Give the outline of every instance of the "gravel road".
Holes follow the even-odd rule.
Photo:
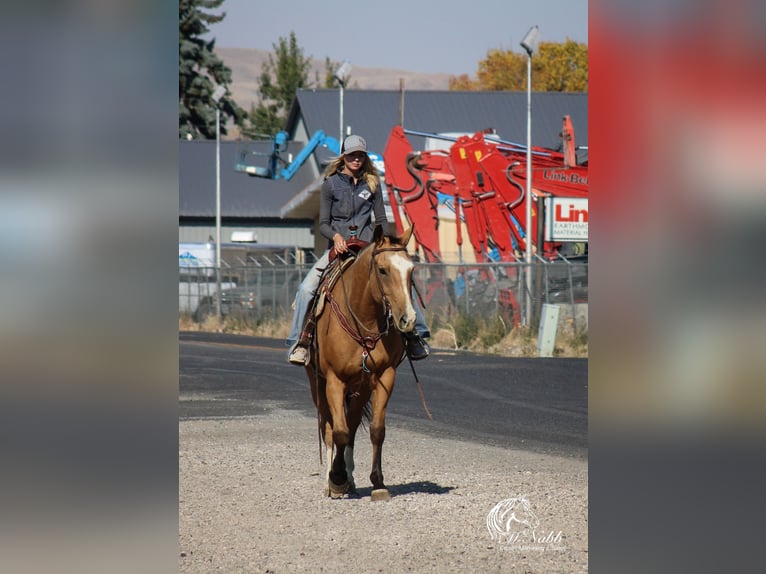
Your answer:
[[[392,497],[389,502],[371,502],[369,477],[371,449],[366,429],[360,428],[355,451],[357,496],[334,501],[323,496],[324,469],[320,464],[315,420],[297,411],[281,410],[276,406],[266,414],[252,417],[183,420],[179,427],[179,572],[245,572],[249,573],[340,572],[378,573],[421,572],[585,573],[588,569],[588,461],[427,436],[402,429],[389,422],[384,449],[383,472]],[[535,528],[512,521],[506,531],[490,534],[486,517],[498,503],[523,496],[539,523]]]

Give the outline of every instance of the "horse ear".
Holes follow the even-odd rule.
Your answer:
[[[405,246],[408,244],[414,230],[414,225],[413,225],[404,232],[401,238],[401,244]]]
[[[384,234],[384,230],[382,225],[376,225],[374,229],[373,236],[373,242],[377,244],[378,243],[380,242]]]

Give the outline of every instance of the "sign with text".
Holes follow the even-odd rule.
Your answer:
[[[550,197],[545,199],[545,206],[546,214],[545,241],[588,241],[588,198],[572,198]]]

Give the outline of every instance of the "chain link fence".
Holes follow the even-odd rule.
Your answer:
[[[575,332],[587,332],[588,272],[587,259],[562,259],[550,262],[539,259],[529,265],[521,263],[437,264],[415,263],[414,281],[424,306],[427,321],[432,330],[450,323],[458,317],[471,317],[488,323],[501,321],[505,332],[527,323],[533,331],[538,328],[544,303],[559,306],[559,324],[568,326]],[[287,320],[291,319],[293,299],[300,283],[313,264],[288,264],[272,262],[221,268],[221,312],[224,317],[231,315],[258,322]],[[179,311],[200,322],[217,313],[217,280],[215,268],[207,267],[179,268]]]
[[[250,320],[261,321],[268,320],[277,321],[291,316],[293,299],[300,283],[313,264],[292,264],[252,265],[235,266],[221,269],[221,313],[224,317],[230,315]],[[218,282],[215,267],[180,268],[179,281],[179,312],[190,315],[196,322],[203,322],[207,317],[217,314],[217,302],[216,297]]]
[[[457,316],[470,317],[489,324],[500,320],[505,331],[527,324],[534,330],[538,329],[544,304],[558,305],[560,309],[560,324],[565,323],[575,332],[587,332],[588,272],[587,260],[562,260],[552,262],[539,260],[529,265],[522,263],[440,264],[416,264],[415,280],[421,299],[425,302],[429,324],[436,328],[445,323],[452,323]]]

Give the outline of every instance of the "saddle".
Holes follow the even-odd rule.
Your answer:
[[[332,262],[340,255],[341,258],[351,257],[355,258],[361,250],[370,243],[362,240],[361,240],[356,237],[351,237],[346,242],[348,250],[346,253],[338,254],[334,246],[331,248],[329,254],[329,261]]]
[[[321,315],[323,311],[327,293],[331,290],[347,267],[355,260],[358,254],[368,243],[355,238],[352,238],[347,241],[348,252],[341,254],[337,253],[334,247],[330,250],[329,257],[329,263],[323,272],[319,285],[316,292],[313,307],[313,317],[317,318]]]

